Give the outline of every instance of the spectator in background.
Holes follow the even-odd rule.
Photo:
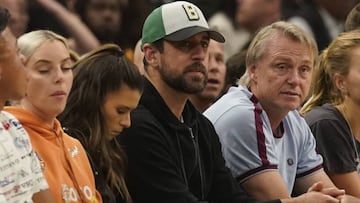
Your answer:
[[[252,33],[257,32],[261,28],[281,19],[281,0],[237,0],[236,21],[238,23]]]
[[[323,50],[338,34],[344,30],[344,24],[346,17],[350,11],[356,4],[357,0],[314,0],[310,1],[306,1],[297,13],[293,14],[295,15],[291,17],[286,21],[293,23],[312,35],[315,39],[317,43],[319,50]]]
[[[142,92],[143,78],[137,69],[137,67],[125,58],[124,54],[118,46],[109,44],[99,47],[82,58],[74,66],[74,80],[64,112],[59,117],[60,121],[70,135],[80,140],[86,150],[90,160],[94,174],[97,188],[100,191],[103,201],[107,203],[130,203],[131,199],[125,183],[126,157],[115,137],[116,136],[131,125],[130,117],[130,113],[137,105]]]
[[[250,40],[248,40],[240,50],[246,50],[250,43],[253,37],[259,29],[270,24],[279,20],[282,18],[281,5],[281,0],[236,0],[237,4],[237,8],[235,18],[236,22],[250,33]]]
[[[40,162],[32,148],[28,134],[17,119],[12,115],[3,111],[5,101],[9,99],[14,100],[19,100],[25,96],[26,86],[26,78],[21,54],[19,54],[16,39],[7,25],[10,18],[9,12],[4,8],[0,6],[0,74],[1,78],[0,83],[0,121],[1,125],[0,130],[0,142],[1,146],[0,151],[0,178],[1,182],[0,187],[0,202],[23,202],[46,203],[52,203],[53,199],[48,189],[49,187],[42,172]]]
[[[191,103],[196,107],[198,111],[202,112],[204,111],[215,102],[218,97],[221,96],[222,90],[224,89],[225,81],[226,69],[224,55],[224,47],[223,43],[220,43],[214,40],[210,40],[209,44],[208,49],[207,57],[205,59],[204,64],[207,68],[208,75],[205,88],[201,92],[191,95],[190,98]]]
[[[227,40],[225,43],[225,60],[226,60],[233,55],[241,51],[246,50],[250,43],[257,30],[265,26],[281,19],[281,4],[281,0],[226,0],[222,8],[223,12],[219,12],[210,18],[209,23],[215,29],[224,34],[224,35]]]
[[[346,19],[345,24],[345,31],[349,31],[353,30],[358,29],[360,28],[360,3],[358,3],[349,13]]]
[[[284,20],[286,20],[290,17],[294,15],[301,7],[302,6],[307,2],[305,1],[312,1],[310,0],[282,0],[282,15]]]
[[[143,75],[145,74],[144,63],[144,55],[142,50],[141,49],[141,38],[136,44],[134,50],[134,54],[133,61],[134,63],[138,68],[141,74]]]
[[[43,171],[56,202],[102,202],[100,194],[96,190],[94,177],[91,168],[86,152],[79,141],[64,133],[60,123],[56,118],[64,109],[69,92],[71,88],[73,78],[72,69],[73,62],[70,57],[68,45],[65,38],[50,31],[39,30],[22,35],[18,40],[19,52],[24,55],[26,60],[26,76],[27,80],[26,95],[21,101],[20,106],[6,107],[5,110],[16,116],[29,134],[32,145],[43,165]]]
[[[242,78],[244,83],[237,88],[233,88],[203,113],[213,122],[222,144],[224,158],[233,175],[248,194],[258,199],[263,200],[290,198],[292,193],[302,196],[314,183],[321,181],[325,188],[334,188],[334,185],[322,169],[322,157],[315,152],[315,140],[305,121],[296,110],[307,96],[309,90],[312,72],[317,53],[316,43],[311,36],[292,24],[280,21],[265,27],[258,32],[249,47],[247,54],[247,72]],[[330,201],[337,202],[341,196],[320,195],[316,198],[303,200],[299,202],[325,202]]]
[[[68,38],[70,36],[69,35],[66,31],[66,30],[57,19],[55,15],[43,8],[37,1],[38,0],[27,0],[28,4],[28,13],[29,17],[28,28],[26,32],[42,29],[50,30],[56,33],[58,33]],[[66,0],[55,0],[55,1],[59,3],[66,8]]]
[[[121,32],[123,17],[123,13],[128,4],[127,0],[76,0],[75,5],[75,10],[82,20],[89,28],[96,37],[100,42],[101,44],[110,43],[114,43],[118,45],[126,52],[127,47],[122,44],[126,42],[121,40],[126,40],[121,37]]]
[[[204,0],[188,0],[188,2],[192,3],[197,6],[202,10],[204,15],[206,19],[208,19],[216,12],[217,12],[222,5],[223,4],[229,0],[210,0],[212,1]]]
[[[359,67],[360,61],[360,29],[355,31],[342,33],[323,51],[315,69],[315,73],[312,82],[312,95],[302,108],[301,113],[305,115],[305,119],[309,125],[317,142],[317,151],[324,157],[324,168],[330,178],[338,188],[344,189],[346,193],[360,198],[360,116],[360,105],[359,103],[360,93],[358,88],[360,83]]]
[[[76,14],[70,11],[65,7],[61,4],[55,0],[36,0],[37,3],[48,12],[52,14],[58,21],[66,31],[69,35],[69,38],[68,42],[70,47],[77,53],[81,55],[90,51],[94,49],[100,45],[99,41],[89,28],[84,23]]]
[[[241,47],[243,47],[249,38],[249,32],[245,30],[242,26],[237,23],[235,19],[237,4],[236,0],[224,0],[220,7],[219,11],[210,16],[208,21],[210,26],[218,31],[223,34],[226,40],[224,44],[224,56],[226,61],[230,57],[236,53],[240,52]]]
[[[11,15],[11,17],[9,23],[9,27],[14,35],[16,36],[14,37],[18,37],[21,35],[26,32],[28,24],[29,16],[28,17],[27,4],[28,4],[27,0],[0,0],[0,6],[4,8],[7,8]]]
[[[134,50],[135,45],[141,37],[142,27],[146,17],[154,8],[172,0],[128,0],[128,4],[127,8],[123,11],[122,30],[120,36],[123,40],[121,47],[128,50]],[[133,58],[128,57],[132,60]]]
[[[226,62],[226,72],[224,90],[221,92],[226,93],[230,87],[234,86],[238,86],[237,83],[238,81],[245,72],[246,70],[246,63],[245,58],[246,60],[246,55],[247,51],[242,51],[236,54],[235,54],[229,58]]]

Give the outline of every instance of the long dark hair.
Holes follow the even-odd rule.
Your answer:
[[[125,184],[124,177],[126,162],[125,154],[115,139],[110,141],[105,135],[106,131],[104,117],[101,108],[107,94],[119,90],[124,84],[133,89],[142,92],[143,84],[143,79],[136,66],[125,58],[124,54],[118,46],[113,44],[108,44],[100,47],[81,58],[74,66],[74,82],[64,111],[59,117],[59,119],[70,135],[80,140],[83,145],[98,168],[106,173],[106,180],[111,189],[115,192],[119,192],[125,200],[129,200],[130,196]]]

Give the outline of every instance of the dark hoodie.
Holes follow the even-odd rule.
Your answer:
[[[184,122],[180,122],[167,106],[162,98],[149,81],[147,81],[138,108],[134,110],[131,116],[131,127],[125,130],[118,138],[123,145],[128,157],[128,169],[126,181],[131,195],[135,203],[146,203],[150,202],[165,203],[193,203],[198,202],[235,203],[255,203],[256,201],[248,197],[243,193],[227,168],[221,153],[221,147],[216,133],[211,123],[202,114],[198,112],[190,102],[187,102],[182,114]],[[278,200],[272,202],[281,202]]]

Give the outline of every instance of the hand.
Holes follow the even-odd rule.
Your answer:
[[[327,188],[324,189],[323,186],[322,182],[316,182],[309,188],[307,192],[318,192],[322,193],[326,195],[329,195],[333,197],[338,197],[346,194],[344,190],[341,190],[335,187]]]
[[[321,193],[321,192],[312,191],[303,194],[297,197],[293,198],[294,201],[295,199],[294,203],[340,203],[340,200],[336,198],[326,194]]]
[[[344,198],[344,202],[342,203],[354,203],[356,202],[346,202],[345,199],[345,191],[343,190],[339,190],[339,189],[335,187],[331,188],[325,188],[324,190],[322,182],[318,182],[314,184],[307,190],[307,193],[305,193],[297,197],[291,199],[283,200],[281,201],[284,203],[340,203],[340,198]],[[355,203],[360,203],[359,201]]]

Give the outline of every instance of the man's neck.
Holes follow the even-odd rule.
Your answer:
[[[277,109],[263,107],[263,108],[267,115],[269,119],[272,130],[274,131],[278,128],[282,121],[286,116],[289,112],[287,111],[280,111]]]
[[[175,90],[167,85],[164,81],[160,80],[151,80],[151,78],[149,78],[149,80],[153,85],[161,96],[172,113],[180,120],[183,111],[187,100],[188,100],[189,96],[189,94],[183,93]]]

